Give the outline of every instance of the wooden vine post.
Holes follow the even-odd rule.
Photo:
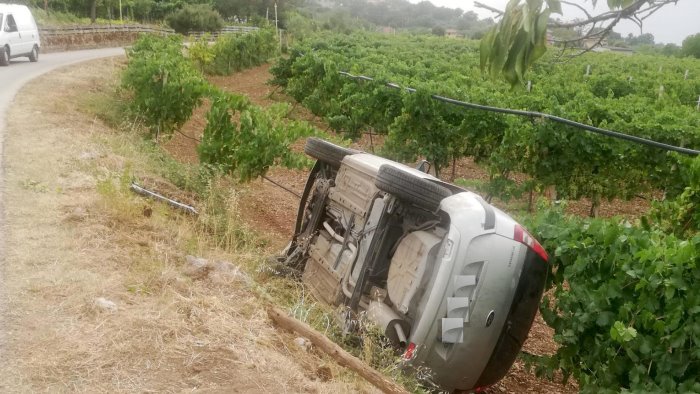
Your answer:
[[[317,347],[337,361],[340,365],[351,369],[357,373],[385,393],[409,394],[404,388],[386,377],[357,358],[344,350],[339,346],[306,324],[293,318],[276,308],[268,306],[267,310],[268,316],[280,327],[289,331],[295,332],[307,338]]]

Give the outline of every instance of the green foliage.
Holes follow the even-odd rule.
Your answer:
[[[531,219],[528,227],[550,252],[551,280],[554,286],[552,297],[546,297],[541,307],[542,317],[555,331],[554,339],[561,345],[554,356],[537,358],[537,372],[551,376],[554,370],[560,369],[565,377],[574,376],[579,382],[582,392],[618,392],[622,390],[637,392],[699,392],[700,384],[700,292],[696,285],[700,279],[700,236],[697,230],[700,217],[693,213],[692,222],[693,231],[679,232],[682,238],[665,231],[666,223],[637,226],[616,219],[606,220],[594,219],[586,220],[567,218],[557,211],[549,210]],[[678,205],[664,206],[664,214],[685,215],[689,213],[687,205],[679,201]],[[694,177],[700,176],[700,159],[696,159],[691,170]],[[688,187],[695,199],[700,189],[696,183]]]
[[[133,113],[142,118],[153,132],[171,133],[182,125],[191,115],[194,108],[199,105],[205,96],[210,97],[212,103],[202,141],[198,147],[201,162],[210,168],[218,169],[227,174],[235,174],[244,182],[264,175],[272,165],[282,165],[292,168],[298,168],[309,164],[305,156],[291,151],[290,146],[301,137],[317,134],[315,130],[303,123],[287,121],[286,116],[289,110],[287,104],[274,106],[267,110],[254,106],[246,97],[220,91],[207,83],[191,61],[184,56],[181,39],[173,37],[164,38],[144,36],[129,50],[129,64],[122,76],[122,85],[132,94],[131,107]],[[212,60],[212,53],[206,41],[202,40],[190,46],[189,56],[202,67]],[[242,44],[252,51],[257,48],[263,52],[266,48],[261,38],[270,38],[270,32],[264,31],[238,37],[238,41],[226,40]],[[264,56],[252,53],[239,67],[248,66]],[[252,43],[260,46],[247,46]]]
[[[527,71],[546,51],[547,24],[552,13],[557,14],[562,14],[561,4],[560,0],[510,0],[500,20],[481,40],[481,65],[482,71],[488,71],[492,77],[501,77],[514,86],[525,81],[524,77]],[[644,8],[644,1],[626,0],[607,0],[607,5],[611,10],[620,9],[622,13],[630,10],[634,11]],[[654,36],[647,33],[636,37],[630,35],[627,41],[629,45],[650,47],[654,45]],[[552,32],[561,37],[562,28]],[[596,28],[596,24],[592,23],[591,31]],[[592,0],[593,7],[597,4],[597,0]],[[609,25],[614,26],[620,18]],[[589,19],[593,20],[597,18],[589,15]],[[570,38],[569,32],[564,34]]]
[[[695,107],[700,86],[700,64],[691,59],[674,59],[641,55],[625,57],[614,54],[587,54],[564,64],[541,62],[529,74],[533,89],[510,89],[504,82],[484,77],[480,71],[476,44],[470,41],[445,39],[439,37],[358,33],[351,35],[324,35],[307,41],[293,50],[289,58],[281,59],[272,68],[273,82],[285,87],[288,94],[319,116],[323,116],[334,129],[351,138],[357,138],[365,131],[387,135],[384,154],[407,161],[423,155],[441,167],[455,159],[470,157],[487,165],[492,180],[486,187],[490,195],[505,199],[554,186],[559,198],[575,199],[587,197],[595,201],[619,197],[628,198],[653,189],[661,189],[674,196],[682,192],[678,158],[663,151],[613,139],[540,119],[518,117],[459,107],[431,100],[429,95],[436,94],[478,104],[548,113],[592,125],[663,142],[697,149],[700,145],[700,114]],[[340,75],[339,70],[372,77],[374,81],[356,80]],[[417,93],[385,87],[388,82],[415,88]],[[529,181],[515,183],[514,173],[528,174]]]
[[[690,239],[695,235],[700,233],[700,192],[700,160],[693,161],[686,159],[680,167],[680,184],[685,186],[680,194],[677,198],[660,202],[656,202],[654,208],[648,217],[644,217],[643,224],[647,229],[654,228],[659,228],[668,233],[674,234],[680,238]]]
[[[634,36],[631,34],[629,34],[625,41],[627,44],[633,47],[649,46],[653,46],[655,44],[655,40],[654,36],[650,33],[645,33],[638,36]]]
[[[89,19],[85,18],[81,18],[73,14],[64,12],[48,12],[40,8],[32,7],[31,11],[38,26],[57,26],[70,24],[89,23]]]
[[[511,0],[508,4],[501,20],[481,39],[481,70],[488,70],[493,77],[502,76],[513,86],[523,81],[527,69],[546,52],[547,23],[551,13],[561,13],[561,6],[559,0],[547,0],[545,5],[543,0],[529,0],[523,4],[518,0]]]
[[[187,49],[189,58],[198,66],[200,71],[204,72],[205,67],[212,63],[215,57],[214,51],[210,43],[211,36],[208,34],[204,34],[204,35],[191,44]]]
[[[428,2],[417,2],[417,4],[407,1],[389,1],[352,0],[343,2],[341,9],[317,7],[314,2],[306,2],[303,7],[298,7],[299,11],[313,16],[314,20],[319,21],[319,26],[335,31],[343,32],[364,26],[367,30],[375,30],[376,26],[387,27],[404,31],[414,31],[429,32],[434,27],[438,26],[444,29],[455,29],[466,36],[471,36],[480,34],[493,25],[491,18],[480,19],[474,11],[464,11],[464,7],[460,8],[441,7]],[[286,24],[291,20],[287,15]]]
[[[150,19],[152,10],[156,7],[156,2],[153,0],[134,0],[131,9],[132,17],[140,21],[147,21]]]
[[[278,43],[274,29],[262,29],[244,34],[228,34],[224,35],[217,40],[212,49],[215,57],[205,69],[208,73],[218,75],[229,75],[234,72],[262,64],[266,62],[277,53]]]
[[[167,22],[169,26],[179,33],[186,34],[191,31],[203,31],[212,32],[220,30],[224,25],[223,20],[217,11],[214,10],[210,4],[189,4],[167,17]]]
[[[298,12],[288,12],[286,16],[286,31],[296,39],[303,39],[312,35],[318,28],[317,21]]]
[[[444,36],[446,33],[446,31],[444,27],[440,26],[436,26],[431,29],[431,33],[434,35],[439,36]]]
[[[135,113],[142,117],[146,125],[156,137],[160,134],[170,135],[189,119],[194,109],[201,104],[202,97],[212,89],[201,74],[183,54],[182,40],[176,36],[162,37],[144,35],[127,51],[129,63],[122,75],[122,86],[133,94],[130,106]]]
[[[302,123],[288,122],[284,120],[289,108],[285,105],[273,106],[267,110],[251,105],[247,98],[230,93],[221,92],[212,98],[212,106],[207,118],[207,125],[204,131],[204,136],[198,148],[199,156],[201,161],[230,174],[236,173],[241,181],[248,181],[264,175],[272,165],[282,165],[289,168],[300,168],[310,164],[304,155],[295,152],[290,149],[290,145],[302,137],[313,135],[315,131],[310,127]]]
[[[395,118],[390,128],[385,151],[390,156],[394,156],[401,160],[413,162],[420,156],[426,157],[433,165],[437,173],[448,164],[463,141],[458,137],[458,129],[461,123],[461,118],[452,116],[458,109],[454,107],[445,106],[431,98],[430,90],[418,90],[415,94],[403,95],[403,109],[401,114]]]
[[[274,5],[276,4],[280,14],[284,11],[294,8],[295,0],[279,0],[275,2],[271,2],[268,0],[213,0],[214,6],[221,15],[228,19],[236,16],[240,18],[247,17],[264,20],[264,16],[268,15],[269,19],[274,19]]]
[[[682,53],[686,56],[691,56],[700,59],[700,32],[699,34],[692,35],[685,38],[682,44]]]

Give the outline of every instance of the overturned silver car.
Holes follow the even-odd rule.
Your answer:
[[[548,257],[541,245],[510,217],[486,202],[480,196],[420,171],[378,156],[341,147],[320,139],[310,138],[304,152],[318,160],[307,181],[299,209],[293,238],[279,259],[284,265],[297,271],[318,299],[335,306],[344,305],[352,312],[366,312],[367,316],[382,328],[395,347],[411,365],[428,367],[433,372],[433,381],[446,390],[476,390],[493,384],[505,375],[515,360],[533,322],[545,284]]]

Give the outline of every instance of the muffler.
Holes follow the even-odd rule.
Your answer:
[[[406,347],[407,337],[410,332],[410,324],[404,320],[386,304],[379,301],[371,300],[367,309],[367,317],[384,331],[384,335],[388,338],[395,347],[402,349]]]

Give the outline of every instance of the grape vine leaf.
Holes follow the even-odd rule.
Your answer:
[[[528,0],[524,3],[519,0],[511,0],[508,4],[501,20],[482,39],[480,49],[480,63],[482,71],[488,71],[492,77],[503,76],[513,87],[523,81],[527,69],[546,52],[547,24],[551,13],[561,13],[561,5],[559,0],[542,0]]]

